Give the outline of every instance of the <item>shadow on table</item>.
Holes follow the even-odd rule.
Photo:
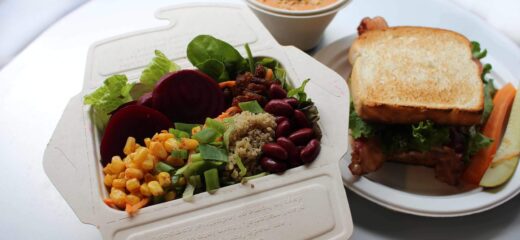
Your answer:
[[[447,218],[429,218],[410,215],[397,212],[387,209],[369,201],[348,190],[347,194],[352,215],[355,226],[354,233],[352,239],[360,239],[360,235],[366,236],[368,234],[370,238],[395,239],[419,239],[423,240],[432,239],[497,239],[515,220],[519,216],[520,210],[520,196],[515,197],[506,203],[496,208],[485,212],[463,217]],[[508,236],[500,236],[504,239]],[[364,233],[359,235],[360,231]]]

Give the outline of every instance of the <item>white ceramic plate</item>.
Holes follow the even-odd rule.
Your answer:
[[[347,167],[350,162],[350,152],[347,152],[340,162],[340,166],[345,186],[369,200],[393,210],[416,215],[436,217],[450,217],[467,215],[491,209],[507,201],[520,192],[520,173],[516,172],[510,181],[501,187],[494,189],[485,189],[479,188],[468,191],[464,191],[437,181],[432,170],[426,167],[406,165],[395,163],[387,163],[378,171],[363,177],[353,177]],[[495,80],[496,85],[501,86],[510,81],[517,87],[520,74],[520,49],[508,39],[475,16],[445,1],[432,1],[433,10],[420,15],[413,9],[407,9],[406,4],[398,4],[402,9],[389,8],[385,10],[384,6],[378,6],[374,13],[386,17],[390,25],[419,25],[444,28],[457,31],[467,36],[472,40],[479,41],[483,47],[488,49],[488,56],[481,61],[485,63],[492,63],[493,71],[491,75]],[[343,78],[347,79],[351,69],[347,59],[347,53],[348,49],[357,35],[351,35],[336,41],[317,52],[314,57],[340,74]],[[415,16],[419,21],[410,21],[411,15]]]

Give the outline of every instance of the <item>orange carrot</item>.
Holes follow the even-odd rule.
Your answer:
[[[507,117],[516,93],[516,90],[511,83],[498,90],[493,100],[493,104],[494,106],[492,112],[482,130],[483,135],[494,140],[487,148],[482,149],[473,156],[469,165],[463,174],[462,177],[463,182],[472,185],[478,185],[481,179],[491,163],[494,155],[496,152],[499,145],[505,128],[507,123]]]
[[[273,70],[269,68],[268,68],[265,75],[265,79],[268,80],[272,80],[273,74]]]
[[[127,203],[126,206],[125,210],[128,214],[132,215],[136,213],[137,213],[137,211],[147,205],[149,201],[149,198],[144,198],[137,203],[133,205],[131,205]]]
[[[223,119],[231,116],[239,112],[241,112],[241,110],[240,108],[235,106],[232,106],[229,108],[224,112],[217,117],[217,119]]]
[[[227,81],[221,82],[219,83],[219,87],[222,88],[228,87],[232,87],[236,85],[236,81],[232,80],[231,81]]]
[[[116,208],[115,202],[112,200],[114,199],[106,198],[102,200],[104,201],[104,203],[113,208]]]

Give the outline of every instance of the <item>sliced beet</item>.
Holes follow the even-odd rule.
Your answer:
[[[137,142],[144,146],[143,142],[144,138],[154,136],[152,135],[162,130],[166,130],[173,126],[172,122],[163,114],[156,110],[148,107],[137,105],[130,105],[120,109],[114,114],[111,117],[108,123],[102,138],[100,147],[101,161],[104,166],[110,162],[112,157],[117,155],[123,158],[124,156],[123,149],[125,145],[127,138],[131,136],[135,138]]]
[[[138,99],[137,104],[140,105],[149,107],[153,107],[152,96],[152,92],[148,92],[143,95]]]
[[[121,105],[117,108],[108,114],[112,115],[121,109],[127,106],[134,105],[138,104],[137,101],[133,100],[135,101],[132,101],[125,103]]]
[[[196,123],[203,123],[207,117],[215,117],[222,113],[225,109],[224,97],[222,91],[214,80],[204,73],[194,70],[183,70],[165,75],[157,84],[152,94],[153,108],[163,113],[173,122]]]

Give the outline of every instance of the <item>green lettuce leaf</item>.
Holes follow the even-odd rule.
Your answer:
[[[139,80],[140,83],[149,91],[151,91],[155,85],[160,79],[163,76],[168,73],[180,70],[180,66],[171,61],[159,50],[155,50],[155,56],[147,67],[143,71]]]
[[[481,59],[485,57],[486,57],[487,53],[487,49],[481,50],[481,48],[480,43],[476,42],[477,41],[472,41],[471,44],[471,48],[473,57],[477,59]]]
[[[308,79],[304,80],[301,86],[293,89],[289,90],[287,94],[287,97],[292,97],[296,98],[299,102],[304,102],[308,101],[307,96],[307,95],[304,90],[306,85],[310,80],[311,79]]]
[[[364,121],[358,116],[351,103],[351,108],[349,118],[349,127],[351,131],[351,136],[355,139],[363,137],[367,138],[373,136],[375,131],[375,129],[371,124],[367,123]]]
[[[484,148],[489,146],[493,141],[492,139],[487,137],[478,131],[477,130],[475,126],[473,126],[469,128],[469,138],[468,143],[466,149],[466,153],[464,157],[464,161],[469,161],[469,158],[474,155],[480,150]]]
[[[100,130],[104,129],[109,118],[109,114],[123,104],[127,102],[132,101],[132,97],[130,95],[130,91],[134,84],[128,83],[128,78],[124,75],[115,75],[108,78],[104,81],[104,85],[100,87],[90,94],[86,95],[84,98],[84,104],[92,106],[96,125]]]
[[[432,147],[439,146],[449,141],[450,134],[449,133],[449,128],[447,127],[438,126],[434,125],[432,121],[426,120],[428,121],[422,121],[417,124],[411,125],[412,130],[411,147],[412,149],[422,151],[429,151]]]

